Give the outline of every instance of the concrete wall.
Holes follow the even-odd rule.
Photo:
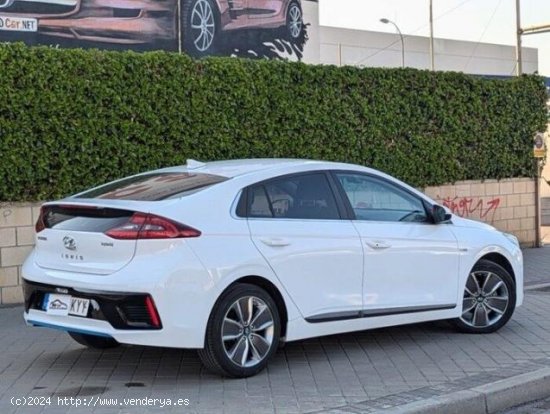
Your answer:
[[[317,2],[311,1],[305,1],[301,3],[304,15],[304,22],[307,28],[307,35],[308,39],[303,50],[303,56],[301,60],[306,63],[317,64],[320,60],[320,44],[319,21],[319,6]],[[296,60],[296,59],[280,52],[285,57],[290,60]]]
[[[426,188],[425,192],[460,216],[489,223],[502,230],[515,234],[523,245],[533,246],[535,239],[535,211],[534,180],[520,178],[516,179],[459,182],[453,185]],[[21,288],[21,265],[31,250],[34,243],[34,225],[39,213],[39,203],[23,203],[9,204],[0,204],[0,304],[21,303],[23,299]]]
[[[523,246],[533,247],[536,241],[535,212],[535,180],[527,178],[513,178],[515,179],[476,181],[466,181],[458,182],[453,185],[426,188],[425,193],[443,205],[447,207],[455,214],[465,218],[486,222],[501,230],[514,234]]]
[[[4,203],[0,205],[0,304],[18,303],[22,302],[22,292],[20,287],[21,281],[21,266],[24,260],[31,250],[35,241],[34,223],[36,222],[39,212],[38,204],[26,203],[6,204]]]
[[[320,26],[320,62],[326,64],[374,67],[401,67],[401,42],[398,35],[389,33],[346,29],[324,26]],[[515,74],[515,46],[510,46],[435,38],[434,42],[435,56],[435,69],[441,71],[455,71],[476,74],[504,76],[510,76]],[[429,44],[429,37],[406,35],[404,40],[405,46],[405,65],[412,68],[425,69],[430,69]],[[534,48],[523,48],[524,73],[532,73],[538,70],[538,50]]]

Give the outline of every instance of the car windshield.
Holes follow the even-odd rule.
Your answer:
[[[153,173],[134,176],[107,184],[80,194],[74,197],[89,199],[93,198],[100,199],[114,199],[140,201],[157,201],[189,195],[213,185],[227,180],[229,178],[211,174],[188,172],[180,172],[176,173]]]

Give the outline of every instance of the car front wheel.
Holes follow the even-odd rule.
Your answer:
[[[199,350],[199,356],[207,369],[215,373],[230,377],[241,378],[254,375],[263,369],[277,349],[279,341],[280,329],[280,319],[277,307],[270,295],[264,290],[254,285],[246,284],[237,284],[230,288],[218,301],[213,311],[208,324],[204,349]]]
[[[487,260],[480,260],[471,271],[465,285],[462,308],[462,316],[452,321],[460,331],[468,333],[490,333],[496,331],[506,324],[511,317],[515,309],[516,299],[515,283],[512,277],[502,266]]]

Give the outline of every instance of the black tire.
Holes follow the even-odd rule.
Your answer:
[[[266,291],[254,285],[242,283],[232,286],[219,298],[212,312],[208,323],[205,341],[205,348],[197,352],[205,368],[214,373],[233,378],[241,378],[253,376],[265,368],[269,360],[274,354],[278,347],[281,328],[279,312],[274,301]],[[273,322],[271,345],[261,361],[252,366],[240,366],[227,355],[225,346],[231,347],[222,338],[222,328],[225,317],[229,315],[237,301],[250,297],[254,297],[266,304]],[[235,339],[234,345],[246,336],[241,334],[240,340]]]
[[[194,57],[203,57],[215,54],[218,42],[219,24],[219,17],[217,7],[212,0],[181,0],[180,28],[183,37],[182,42],[184,51],[188,54]],[[204,29],[210,34],[207,37],[200,37],[203,30],[192,27],[198,25],[200,21],[200,17],[197,13],[201,4],[205,7],[209,8],[212,14],[212,20],[204,23],[212,26]],[[210,41],[210,35],[212,36]]]
[[[78,343],[87,347],[97,349],[106,349],[118,347],[120,345],[115,339],[111,338],[85,334],[81,334],[72,332],[68,332],[71,338],[75,340]]]
[[[498,264],[491,261],[482,259],[474,267],[470,273],[469,279],[474,272],[491,272],[503,281],[507,291],[508,302],[499,319],[487,326],[474,326],[470,323],[467,323],[462,317],[466,318],[465,314],[460,317],[449,321],[461,332],[474,334],[482,334],[495,332],[504,326],[510,319],[515,309],[516,301],[516,286],[513,278],[508,271]],[[472,299],[464,286],[464,291],[463,310],[475,303],[476,299]],[[491,295],[486,297],[490,299]],[[496,315],[499,314],[492,312]]]
[[[286,37],[291,41],[294,42],[298,41],[302,38],[304,31],[303,13],[300,2],[296,0],[294,0],[289,4],[287,12],[285,29],[286,33]],[[299,13],[299,29],[293,25],[293,17],[296,15],[293,13]]]

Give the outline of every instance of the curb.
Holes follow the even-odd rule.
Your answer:
[[[439,414],[443,413],[454,414],[493,414],[503,410],[544,398],[550,396],[550,367],[534,371],[466,390],[460,391],[407,404],[384,411],[385,413],[406,414]]]

